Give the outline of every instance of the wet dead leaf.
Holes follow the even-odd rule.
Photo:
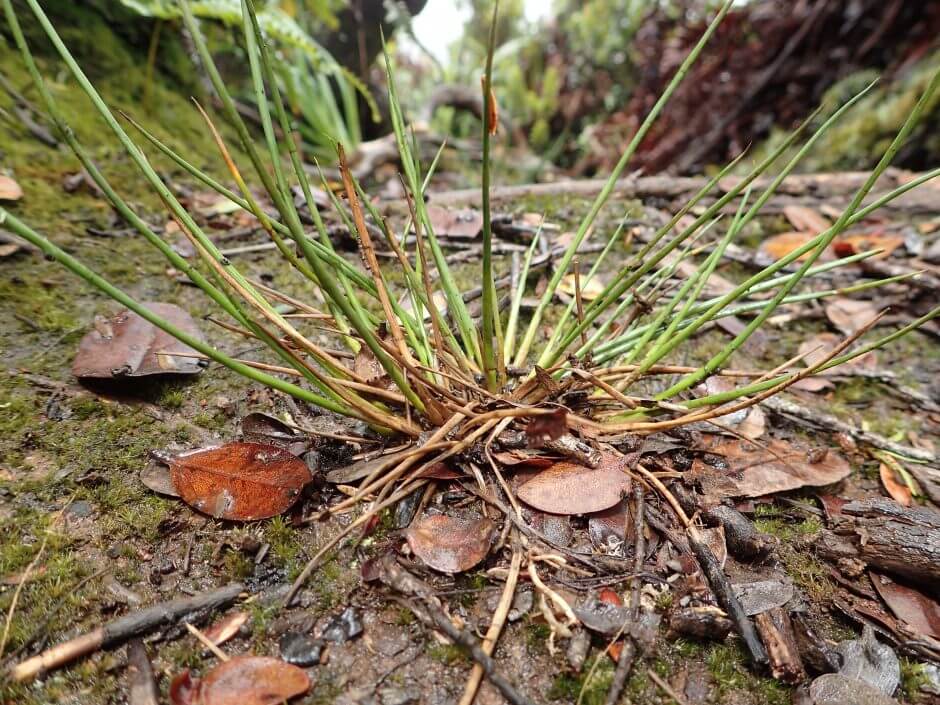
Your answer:
[[[935,639],[940,639],[940,606],[937,601],[917,590],[898,583],[883,575],[872,573],[871,577],[874,587],[896,617],[907,625],[915,633]]]
[[[112,379],[163,374],[197,374],[203,369],[197,358],[176,356],[172,353],[191,353],[195,351],[131,311],[124,310],[112,318],[96,320],[94,329],[88,332],[82,340],[72,366],[73,375],[80,378]],[[145,301],[144,306],[195,338],[203,340],[202,334],[189,314],[173,304]]]
[[[620,456],[607,452],[601,452],[601,461],[595,469],[577,463],[562,461],[539,473],[519,488],[517,493],[520,499],[539,510],[555,514],[585,514],[602,511],[615,505],[630,491],[631,481],[626,471],[626,464]]]
[[[910,507],[913,502],[912,493],[910,489],[888,464],[881,462],[879,469],[880,478],[883,486],[889,495],[898,503],[906,507]]]
[[[227,641],[235,636],[250,617],[249,612],[237,611],[227,615],[204,631],[204,635],[214,644],[218,646]]]
[[[784,206],[783,212],[795,230],[808,232],[814,236],[828,229],[831,224],[829,220],[814,210],[808,207],[794,204]]]
[[[766,430],[766,416],[759,406],[754,406],[749,411],[746,417],[738,426],[736,430],[745,437],[754,440],[763,436]]]
[[[736,439],[725,439],[718,436],[708,436],[705,440],[705,449],[708,453],[723,456],[726,465],[720,469],[730,484],[721,486],[726,496],[755,497],[791,490],[807,486],[825,486],[841,481],[852,471],[843,456],[831,449],[810,449],[775,438],[765,443],[766,449]],[[695,459],[692,467],[704,462],[699,459]]]
[[[406,530],[406,539],[413,553],[427,565],[435,570],[446,573],[456,573],[468,570],[482,561],[488,553],[496,526],[492,521],[484,518],[461,518],[438,514],[422,516]]]
[[[522,449],[513,449],[493,454],[494,460],[508,468],[522,467],[539,469],[549,467],[558,461],[539,453]]]
[[[481,232],[483,221],[481,212],[471,209],[454,210],[432,205],[427,205],[427,212],[434,234],[439,237],[444,236],[455,238],[471,239],[475,238]]]
[[[567,411],[563,408],[557,408],[552,413],[536,416],[525,426],[525,433],[531,447],[540,447],[563,436],[567,431]]]
[[[174,705],[278,705],[306,692],[311,688],[310,678],[303,669],[274,658],[247,655],[235,657],[214,667],[200,680],[193,680],[187,671],[176,677],[171,685],[170,696]]]
[[[252,412],[243,417],[240,422],[240,429],[243,440],[253,442],[274,445],[285,448],[289,448],[295,444],[308,440],[305,434],[288,425],[276,417],[262,412]]]
[[[874,302],[870,301],[837,297],[828,300],[824,307],[827,318],[840,332],[847,336],[851,335],[865,326],[877,315],[880,309]]]
[[[354,361],[354,372],[367,383],[377,382],[387,377],[386,372],[378,360],[368,347],[362,346],[356,355]],[[383,384],[379,386],[385,387],[387,385]]]
[[[8,176],[0,175],[0,200],[5,201],[15,201],[23,198],[23,192],[21,187],[15,180]]]
[[[305,463],[284,449],[271,445],[243,442],[234,442],[220,446],[197,450],[177,456],[170,463],[171,476],[175,487],[184,501],[196,509],[215,518],[246,521],[260,519],[278,515],[293,505],[300,496],[302,488],[312,477]]]

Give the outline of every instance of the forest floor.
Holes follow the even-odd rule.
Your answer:
[[[445,703],[458,701],[473,663],[466,653],[417,621],[410,609],[360,579],[362,562],[405,544],[391,514],[366,537],[342,545],[312,576],[292,609],[280,608],[285,585],[299,574],[307,560],[352,517],[344,515],[301,527],[295,521],[344,497],[333,485],[317,482],[288,515],[248,524],[208,519],[176,498],[159,495],[140,481],[153,453],[201,448],[235,439],[248,412],[281,415],[292,410],[283,398],[213,365],[194,378],[130,379],[94,386],[79,384],[70,371],[79,342],[99,314],[110,317],[118,309],[55,264],[24,248],[0,255],[0,610],[5,617],[16,598],[2,657],[15,662],[123,615],[159,602],[241,581],[247,593],[237,604],[202,619],[203,630],[236,613],[247,618],[223,649],[229,654],[281,654],[286,634],[321,634],[343,614],[362,625],[323,644],[318,664],[307,668],[314,686],[298,703]],[[826,498],[862,499],[886,496],[878,458],[865,443],[769,409],[764,412],[763,442],[808,444],[845,457],[852,472],[835,487],[809,487],[738,505],[757,528],[780,543],[764,562],[726,559],[733,582],[774,581],[791,584],[805,599],[807,619],[824,644],[832,646],[860,635],[859,611],[840,607],[860,595],[838,566],[810,548],[828,524]],[[196,289],[181,282],[80,178],[65,189],[78,168],[63,146],[53,150],[18,129],[0,133],[1,171],[19,184],[25,195],[12,206],[17,215],[117,282],[138,300],[176,303],[191,314],[212,344],[233,354],[251,347],[204,320],[212,310]],[[786,398],[815,414],[831,414],[850,426],[925,452],[938,452],[940,355],[936,327],[909,335],[876,354],[866,372],[831,378],[823,389],[795,391]],[[665,627],[634,666],[624,692],[629,701],[773,705],[792,702],[794,688],[751,666],[740,639],[700,640],[683,633],[665,638]],[[579,661],[562,641],[555,650],[530,584],[524,583],[494,654],[497,669],[535,702],[604,702],[616,665],[603,651],[609,639],[595,634]],[[130,673],[124,645],[98,651],[27,685],[0,683],[0,703],[127,703]],[[444,609],[478,635],[485,631],[502,590],[509,552],[493,550],[486,561],[454,577],[413,566],[432,586]],[[161,136],[219,174],[215,153],[185,97],[156,84],[146,111],[138,94],[113,76],[101,82],[108,99],[166,130]],[[842,330],[822,306],[779,319],[736,354],[731,367],[769,369],[796,354],[804,340]],[[163,703],[171,680],[185,668],[204,674],[218,659],[178,623],[144,636]],[[879,230],[900,236],[904,242],[887,262],[900,266],[938,240],[939,204],[935,209],[893,210]],[[134,184],[129,163],[93,124],[75,126],[109,176],[129,187],[131,199],[155,225],[166,225],[156,200]],[[561,235],[589,208],[589,197],[547,195],[500,203],[501,211],[519,221],[525,213],[542,213]],[[626,568],[604,576],[552,570],[552,585],[574,603],[607,588],[627,595]],[[613,200],[596,231],[606,234],[626,212],[640,231],[673,205],[667,196]],[[929,702],[927,659],[901,647],[899,701]],[[616,555],[616,549],[592,542],[589,518],[575,515],[554,529],[557,542],[584,555]],[[303,297],[272,253],[233,254],[251,274]],[[907,281],[882,294],[893,307],[893,325],[937,295]],[[256,230],[243,239],[224,239],[239,226],[235,214],[211,214],[212,202],[201,206],[219,241],[233,247],[264,240]],[[794,226],[778,212],[748,230],[743,252]],[[677,609],[678,581],[658,581],[649,608],[667,619]],[[702,335],[694,353],[676,364],[696,364],[727,342],[728,332],[715,327]],[[196,203],[200,195],[178,170],[157,162],[172,184]],[[431,503],[442,506],[466,500],[442,483]],[[82,114],[76,90],[62,84],[56,94],[76,114]],[[729,280],[740,279],[748,265],[729,260],[717,272]],[[9,50],[3,50],[0,69],[6,77],[22,77]],[[502,696],[486,682],[476,702],[499,703]],[[470,265],[459,273],[467,289],[477,284]]]

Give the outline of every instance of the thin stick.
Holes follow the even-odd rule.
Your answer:
[[[686,705],[685,700],[667,683],[657,674],[651,669],[647,669],[647,674],[650,679],[671,698],[679,705]]]
[[[422,609],[410,601],[403,601],[421,622],[430,627],[442,632],[457,645],[467,652],[474,661],[482,666],[485,674],[494,687],[513,705],[533,705],[529,699],[517,691],[513,685],[496,671],[495,662],[480,646],[476,638],[467,631],[459,629],[439,608],[435,608],[432,588],[406,570],[389,556],[384,556],[377,568],[378,576],[381,582],[402,594],[421,599],[427,609]]]
[[[522,552],[517,545],[513,551],[512,561],[505,585],[490,625],[481,645],[481,649],[488,655],[492,655],[495,645],[504,626],[512,604],[521,567]],[[478,663],[474,666],[458,705],[472,705],[478,689],[484,675],[484,667]]]
[[[194,636],[209,650],[219,659],[225,663],[231,658],[214,643],[200,630],[189,622],[186,622],[184,626]]]
[[[584,309],[581,288],[580,265],[580,259],[576,256],[572,262],[574,276],[577,317],[579,326],[583,323],[584,315]],[[587,346],[587,333],[583,328],[580,335],[581,339],[582,347]]]
[[[64,665],[100,649],[112,647],[166,624],[172,624],[184,617],[224,606],[234,601],[246,589],[242,583],[233,583],[221,588],[198,595],[164,602],[113,620],[100,627],[57,645],[14,666],[9,673],[11,679],[19,682],[31,680],[41,674]]]

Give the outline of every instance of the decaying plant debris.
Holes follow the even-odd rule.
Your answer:
[[[4,0],[5,14],[46,107],[87,172],[122,217],[218,306],[216,324],[267,352],[265,360],[235,358],[126,294],[4,209],[3,225],[126,307],[144,329],[145,356],[216,362],[292,399],[291,417],[246,416],[240,441],[160,457],[170,468],[162,482],[196,510],[214,518],[246,522],[286,512],[327,481],[347,498],[293,518],[297,532],[328,518],[345,518],[290,585],[275,591],[277,609],[290,612],[324,560],[344,541],[363,542],[386,520],[402,531],[401,540],[361,565],[364,584],[384,584],[385,594],[474,662],[461,702],[471,703],[485,680],[511,702],[533,702],[524,685],[505,678],[494,650],[523,582],[546,629],[545,643],[583,665],[591,642],[605,645],[590,670],[609,656],[615,665],[606,699],[617,703],[629,677],[653,657],[663,612],[673,637],[717,638],[734,631],[755,670],[792,685],[837,670],[842,682],[814,680],[809,694],[835,688],[874,688],[890,697],[898,683],[884,677],[885,662],[859,662],[882,649],[870,622],[904,652],[937,662],[937,636],[921,633],[932,613],[907,609],[881,573],[922,584],[935,577],[938,524],[933,510],[852,503],[827,512],[845,583],[870,572],[895,615],[873,616],[868,593],[841,598],[840,610],[867,627],[862,646],[843,640],[838,654],[806,624],[801,595],[786,580],[752,581],[740,567],[773,563],[779,545],[745,516],[747,498],[840,482],[851,469],[842,453],[818,444],[765,438],[760,404],[793,387],[855,361],[939,317],[934,306],[880,337],[861,339],[884,322],[880,306],[849,322],[845,306],[829,318],[846,326],[843,337],[766,370],[728,368],[726,362],[782,309],[907,282],[916,272],[892,272],[848,286],[804,290],[806,282],[879,257],[883,250],[843,239],[850,227],[940,173],[927,171],[869,198],[940,82],[939,72],[874,171],[860,179],[843,208],[826,220],[799,220],[801,239],[756,265],[740,283],[723,280],[714,271],[817,140],[859,96],[831,116],[784,165],[775,164],[797,135],[731,185],[725,179],[734,163],[695,188],[691,199],[650,232],[637,234],[629,261],[613,276],[602,266],[626,232],[626,223],[606,234],[587,256],[600,213],[637,148],[732,4],[725,3],[643,123],[568,242],[545,251],[546,223],[493,220],[489,153],[498,122],[489,64],[484,77],[483,181],[480,218],[432,209],[424,186],[429,173],[417,160],[389,73],[390,101],[406,196],[407,225],[398,233],[353,177],[339,145],[342,189],[315,192],[293,141],[290,122],[272,78],[271,60],[250,0],[243,0],[245,40],[268,153],[258,148],[236,110],[184,0],[184,21],[264,193],[252,191],[208,113],[200,108],[237,192],[207,176],[132,120],[115,117],[70,55],[36,0],[26,2],[107,125],[163,201],[196,258],[184,258],[122,199],[77,142],[35,66],[11,1]],[[304,300],[247,276],[165,184],[123,125],[138,130],[146,143],[252,217],[312,296]],[[171,622],[191,623],[192,609],[232,602],[244,585],[169,605],[158,605],[41,652],[12,667],[12,678],[25,681],[95,649],[111,646]],[[489,560],[488,575],[502,586],[485,634],[474,634],[417,571],[458,574]],[[170,693],[177,704],[227,702],[235,659],[191,683],[181,676]],[[323,643],[353,639],[355,615],[342,612],[315,637],[305,634],[287,644],[308,664],[320,662]],[[446,247],[479,231],[480,289],[460,291]],[[697,333],[720,322],[732,326],[732,340],[697,366],[678,364]],[[281,699],[304,693],[311,683],[299,667],[270,659],[249,664],[282,683]],[[317,196],[324,196],[356,246],[361,262],[353,265],[331,238]],[[590,551],[571,546],[572,522],[592,523]],[[121,339],[102,322],[94,342],[119,355]],[[540,267],[550,272],[534,300],[525,301],[528,278]],[[498,271],[500,247],[515,260],[507,278]],[[452,504],[431,501],[441,486],[458,496]],[[187,349],[152,347],[168,333]],[[217,644],[193,627],[202,642],[225,662]],[[671,685],[650,670],[650,678],[670,696]],[[627,583],[626,601],[609,586]],[[889,560],[908,549],[913,560]]]

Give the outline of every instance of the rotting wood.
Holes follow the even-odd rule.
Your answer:
[[[242,583],[233,583],[218,589],[191,597],[177,599],[160,603],[113,620],[98,628],[52,647],[12,667],[9,672],[10,678],[19,682],[31,680],[41,674],[62,666],[81,657],[102,649],[111,648],[166,624],[174,624],[185,617],[206,613],[231,603],[246,589]]]
[[[906,578],[935,589],[940,582],[940,512],[926,507],[906,507],[885,497],[851,502],[842,507],[840,513],[833,518],[831,530],[824,530],[820,539],[815,544],[820,555],[832,560],[859,560],[872,568]]]
[[[806,673],[802,663],[792,624],[786,611],[780,607],[776,607],[758,614],[754,618],[756,628],[761,637],[767,652],[771,673],[773,677],[788,683],[798,683],[806,678]]]

